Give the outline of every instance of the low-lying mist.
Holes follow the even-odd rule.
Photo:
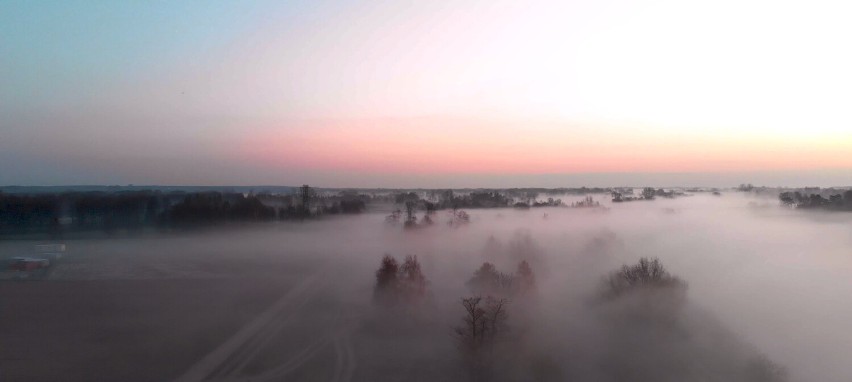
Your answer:
[[[50,380],[62,375],[74,380],[107,379],[250,380],[469,381],[851,381],[852,307],[852,214],[802,211],[781,208],[776,200],[727,193],[620,203],[601,202],[605,208],[570,208],[564,207],[471,209],[468,222],[451,224],[452,211],[444,210],[432,214],[433,224],[412,230],[385,221],[392,207],[362,214],[296,222],[275,222],[190,232],[66,240],[68,253],[44,281],[0,284],[0,296],[9,302],[11,295],[39,296],[26,290],[55,284],[66,290],[93,283],[117,290],[98,311],[63,307],[64,317],[48,318],[59,303],[50,299],[2,306],[0,341],[16,347],[1,346],[0,376],[16,380]],[[475,356],[465,331],[465,299],[480,296],[483,315],[489,313],[485,297],[505,298],[505,315],[493,327],[494,335]],[[415,257],[425,281],[412,293],[404,275],[395,303],[383,303],[377,296],[377,270],[388,255],[402,268],[407,256]],[[642,259],[657,259],[677,286],[659,284],[613,293],[611,280],[624,265],[635,266]],[[481,289],[472,278],[486,261],[512,285],[504,291]],[[51,343],[81,352],[40,360],[42,367],[68,370],[67,374],[42,374],[32,359]],[[148,330],[144,335],[68,336],[67,331],[96,331],[99,325]],[[177,297],[168,304],[145,294],[146,287],[179,282],[163,294]],[[135,341],[148,352],[169,345],[183,356],[149,354],[119,343]],[[0,244],[3,254],[27,250],[34,241],[7,241]],[[524,261],[534,276],[534,287],[518,293]],[[223,307],[182,310],[184,298]],[[242,291],[231,297],[214,287]],[[115,322],[121,315],[134,315],[134,320]],[[74,323],[75,314],[85,318],[86,323]],[[568,204],[581,198],[565,196]]]

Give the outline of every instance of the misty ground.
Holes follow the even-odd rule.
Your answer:
[[[439,211],[432,227],[408,231],[385,223],[382,209],[365,214],[298,223],[280,222],[179,233],[154,233],[64,239],[69,251],[42,281],[0,281],[0,381],[110,380],[133,381],[186,380],[411,381],[464,380],[468,378],[451,334],[463,314],[458,300],[471,294],[465,283],[485,260],[510,273],[521,259],[529,261],[539,283],[536,302],[510,311],[509,322],[515,329],[498,353],[497,380],[736,380],[746,375],[751,363],[764,358],[785,367],[792,381],[849,381],[852,377],[847,355],[852,354],[852,334],[847,329],[852,319],[852,215],[796,211],[780,208],[777,201],[728,193],[607,205],[610,210],[557,208],[470,210],[471,223],[457,228],[444,225],[446,211]],[[603,276],[642,257],[658,257],[672,273],[689,283],[684,303],[667,312],[664,326],[634,315],[639,300],[595,304]],[[430,302],[410,313],[375,307],[372,301],[375,269],[386,252],[397,257],[417,255],[430,282]],[[0,243],[1,258],[29,254],[42,240],[6,240]]]

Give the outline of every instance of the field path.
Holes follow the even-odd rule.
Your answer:
[[[327,271],[323,270],[311,275],[290,290],[255,319],[243,327],[231,337],[210,353],[192,366],[182,375],[174,381],[179,382],[194,382],[221,379],[227,380],[239,376],[240,372],[257,354],[267,343],[276,334],[288,323],[288,318],[296,314],[299,308],[306,303],[317,289],[323,288],[327,277]]]
[[[260,382],[271,382],[283,380],[287,375],[296,370],[312,358],[321,350],[330,344],[334,340],[329,336],[323,336],[313,343],[306,347],[298,354],[284,363],[258,376],[250,378],[244,378],[243,381]]]
[[[335,377],[333,382],[350,382],[357,366],[354,350],[349,333],[345,332],[338,333],[336,340],[336,351],[338,359],[337,368],[335,372]]]

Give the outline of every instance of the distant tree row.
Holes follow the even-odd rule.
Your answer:
[[[523,191],[514,190],[510,192],[501,192],[492,190],[486,191],[474,191],[467,194],[458,194],[451,190],[445,190],[438,192],[434,190],[428,193],[426,198],[421,198],[416,192],[399,193],[394,195],[394,202],[399,205],[413,202],[420,209],[429,211],[444,209],[478,208],[529,207],[565,206],[561,199],[548,198],[544,200],[536,200],[540,192],[532,191]]]
[[[471,208],[492,208],[505,207],[509,206],[511,202],[511,198],[497,191],[476,191],[465,194],[457,194],[451,189],[441,191],[433,190],[428,193],[428,197],[424,199],[414,192],[403,193],[395,195],[395,202],[398,204],[403,204],[407,202],[413,202],[423,209],[429,210],[448,209]]]
[[[164,212],[164,220],[167,224],[179,226],[205,224],[223,221],[257,221],[272,220],[277,216],[274,208],[264,205],[257,197],[238,194],[224,194],[213,192],[209,193],[199,193],[187,195],[183,200]]]
[[[386,216],[385,222],[392,225],[402,222],[405,229],[425,228],[434,224],[436,217],[436,210],[433,208],[428,208],[431,205],[427,204],[427,209],[421,219],[417,215],[418,205],[415,201],[409,200],[404,202],[404,210],[398,209],[392,211],[390,215]],[[449,212],[449,218],[446,223],[452,227],[457,227],[466,224],[470,222],[470,216],[463,210],[454,209]]]
[[[783,205],[795,208],[815,209],[819,209],[843,211],[852,211],[852,190],[846,190],[846,192],[830,195],[827,198],[818,193],[805,194],[799,191],[790,191],[779,193],[779,199]]]
[[[579,201],[571,203],[570,207],[575,208],[600,208],[601,206],[600,202],[596,201],[590,195]]]
[[[513,207],[518,208],[566,206],[561,199],[548,198],[545,202],[536,200],[538,192],[524,192],[518,202],[516,197],[511,197],[496,191],[479,191],[457,196],[453,190],[446,190],[439,192],[433,190],[428,195],[427,199],[422,198],[415,192],[396,193],[393,198],[394,203],[398,206],[391,214],[386,217],[386,223],[398,223],[403,222],[405,228],[416,228],[430,225],[434,223],[434,218],[436,210],[447,209],[452,210],[448,224],[452,226],[459,226],[470,222],[470,216],[461,208],[494,208]],[[421,210],[425,211],[424,215],[419,221],[416,213]]]
[[[0,193],[0,233],[10,234],[31,233],[48,233],[55,234],[68,231],[101,230],[107,232],[122,230],[132,231],[147,227],[171,227],[194,226],[230,221],[268,221],[278,219],[302,219],[325,214],[344,214],[359,213],[365,210],[368,197],[345,191],[337,195],[319,195],[310,187],[303,185],[295,195],[248,195],[240,193],[206,192],[187,193],[183,192],[139,191],[113,192],[79,192],[29,195]]]
[[[107,231],[118,229],[136,229],[146,226],[158,224],[162,219],[163,213],[184,196],[171,193],[165,194],[157,192],[132,192],[108,193],[97,192],[25,195],[0,193],[0,233],[57,233],[69,229],[85,230],[100,229]]]
[[[307,185],[303,185],[293,195],[259,195],[264,203],[277,208],[278,216],[281,220],[310,218],[330,214],[349,214],[362,213],[371,197],[350,191],[345,191],[335,195],[322,195],[313,188]]]
[[[565,206],[561,199],[548,198],[547,200],[542,201],[536,200],[534,198],[525,200],[518,201],[513,204],[513,207],[522,209],[526,209],[532,207],[558,207]]]
[[[847,187],[820,187],[816,186],[791,188],[789,187],[777,187],[755,186],[751,184],[742,184],[734,189],[740,192],[769,197],[777,197],[792,207],[801,202],[804,208],[808,208],[807,204],[815,204],[817,207],[825,202],[819,200],[815,195],[817,195],[826,200],[837,199],[838,196],[845,200],[851,200],[847,193],[851,189]],[[805,200],[813,197],[814,203]]]
[[[632,189],[618,189],[611,192],[613,202],[623,202],[645,200],[653,200],[658,197],[667,198],[673,198],[687,195],[680,190],[671,190],[667,191],[661,188],[655,189],[652,187],[644,187],[639,196],[634,196]]]

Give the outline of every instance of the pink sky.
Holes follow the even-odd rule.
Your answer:
[[[237,160],[320,170],[345,170],[379,173],[453,174],[474,173],[500,174],[505,173],[642,172],[685,172],[823,169],[827,164],[839,167],[852,167],[849,139],[843,138],[804,142],[802,137],[787,139],[769,136],[751,137],[710,136],[693,133],[664,134],[639,128],[631,129],[539,121],[482,121],[470,119],[429,117],[425,118],[361,119],[350,121],[304,121],[252,130],[243,136],[232,155]]]
[[[296,184],[318,182],[331,186],[474,184],[479,179],[539,174],[541,183],[557,185],[565,174],[707,173],[702,182],[718,184],[713,174],[768,172],[788,174],[787,183],[798,183],[809,171],[836,174],[819,181],[834,185],[851,183],[852,159],[852,50],[848,49],[852,5],[843,1],[817,0],[812,3],[758,0],[461,1],[417,2],[259,2],[242,5],[218,3],[206,9],[123,3],[70,12],[62,6],[18,6],[0,14],[0,75],[0,149],[0,184],[109,183],[166,184]]]

